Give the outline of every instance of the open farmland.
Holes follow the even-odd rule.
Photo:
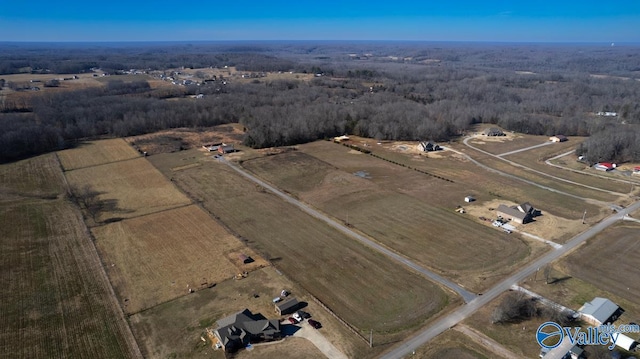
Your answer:
[[[207,338],[205,328],[215,328],[217,320],[246,308],[255,313],[259,312],[268,318],[278,318],[271,300],[285,287],[298,299],[309,304],[303,309],[324,325],[320,333],[351,358],[360,358],[371,357],[371,354],[379,352],[379,348],[370,349],[364,341],[358,338],[310,298],[296,285],[290,282],[272,267],[266,267],[252,272],[243,280],[229,280],[219,283],[216,287],[199,291],[130,316],[133,331],[140,340],[141,350],[145,357],[162,358],[174,357],[185,358],[199,358],[204,356],[222,359],[224,355],[221,350],[214,352],[208,339],[205,344],[199,337]],[[303,339],[287,338],[284,343],[264,346],[284,352],[290,348],[288,343],[303,343],[304,347],[295,349],[295,358],[318,357],[319,353],[311,343]],[[238,355],[243,358],[263,358],[263,350],[240,351]],[[289,358],[289,353],[280,353],[279,358]],[[308,346],[311,350],[305,351]]]
[[[168,180],[144,158],[123,161],[69,171],[65,173],[70,184],[75,187],[80,187],[88,184],[96,191],[100,193],[98,199],[104,203],[104,207],[96,215],[96,222],[112,221],[124,218],[130,218],[173,208],[189,204],[190,200],[174,187],[172,183]]]
[[[57,152],[63,167],[65,171],[93,166],[105,164],[140,157],[140,154],[122,139],[108,139],[81,143],[75,148]]]
[[[96,245],[106,266],[107,272],[123,306],[128,313],[134,313],[186,294],[189,289],[197,290],[208,287],[245,271],[250,271],[268,264],[225,230],[196,205],[190,206],[134,218],[93,228],[92,232],[96,238]],[[238,257],[242,254],[252,257],[254,262],[246,264]]]
[[[111,288],[79,212],[64,197],[63,177],[54,155],[46,155],[14,163],[0,166],[0,174],[4,188],[23,197],[14,197],[9,201],[3,201],[0,207],[0,284],[2,288],[0,312],[0,358],[77,358],[137,357],[137,347],[126,322],[112,294]],[[46,194],[42,200],[32,195]],[[24,182],[18,181],[23,175]],[[42,181],[42,189],[37,188]]]
[[[0,200],[6,200],[13,196],[36,197],[43,197],[54,198],[59,195],[66,192],[63,183],[63,176],[60,169],[60,166],[55,154],[48,154],[2,166],[0,168]]]
[[[446,294],[438,287],[425,279],[390,261],[384,256],[365,247],[348,237],[249,182],[225,165],[211,160],[205,165],[174,173],[174,181],[224,223],[289,277],[324,303],[346,321],[366,333],[371,328],[378,333],[398,333],[405,329],[419,325],[439,311],[448,303]]]
[[[550,143],[549,136],[529,135],[517,133],[507,133],[507,136],[492,136],[478,135],[470,142],[473,146],[496,155],[518,150],[529,147],[539,145],[543,143],[549,143],[549,145],[541,147],[547,151],[554,151],[558,153],[566,152],[572,150],[580,143],[584,141],[585,137],[576,137],[572,136],[568,141],[555,143]]]
[[[417,172],[401,168],[395,169],[391,164],[362,154],[361,168],[372,176],[371,180],[338,170],[307,154],[298,152],[291,152],[243,162],[243,166],[281,188],[298,196],[303,200],[345,222],[384,244],[472,290],[481,291],[502,275],[510,272],[531,254],[531,249],[524,240],[482,225],[468,217],[459,215],[452,210],[446,210],[398,192],[386,189],[374,182],[376,177],[392,177],[396,179],[394,188],[403,186],[403,175],[425,177],[425,182],[448,182],[431,178]],[[467,247],[473,243],[473,250],[463,251],[459,249]],[[367,166],[369,162],[376,162],[371,166]],[[381,179],[388,183],[393,180]],[[439,191],[435,185],[433,191]]]
[[[578,251],[569,256],[563,263],[569,275],[579,278],[593,284],[599,288],[606,290],[630,301],[636,301],[640,296],[640,282],[636,279],[640,278],[640,267],[637,260],[640,256],[640,223],[624,222],[611,227],[590,240]]]

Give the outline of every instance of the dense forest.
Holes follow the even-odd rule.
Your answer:
[[[316,74],[312,81],[255,79],[249,82],[228,80],[155,90],[145,81],[124,81],[115,76],[103,86],[70,91],[44,92],[16,100],[4,99],[0,105],[0,160],[7,161],[71,146],[79,139],[107,136],[128,136],[177,127],[202,128],[223,123],[240,122],[247,129],[245,144],[255,147],[289,145],[347,133],[383,139],[444,141],[463,134],[475,123],[491,123],[515,132],[546,135],[558,134],[592,136],[577,150],[591,160],[639,161],[640,95],[640,47],[625,47],[449,44],[403,43],[274,43],[168,44],[87,45],[69,44],[24,45],[0,44],[0,73],[32,72],[81,73],[97,68],[114,74],[131,69],[162,70],[184,67],[197,68],[234,66],[243,71],[287,71]],[[596,116],[600,111],[617,112],[614,117]],[[0,76],[0,87],[8,85]],[[203,94],[198,100],[189,96]]]

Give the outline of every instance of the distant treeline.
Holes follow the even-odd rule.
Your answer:
[[[381,57],[370,60],[354,60],[336,50],[328,56],[318,56],[317,49],[309,49],[307,54],[300,45],[288,55],[296,61],[276,59],[271,48],[266,55],[250,55],[240,52],[229,52],[238,63],[250,64],[258,72],[261,60],[266,67],[277,68],[281,64],[319,75],[310,81],[257,79],[243,84],[229,80],[226,85],[216,82],[207,85],[153,89],[145,82],[110,81],[106,87],[35,95],[28,101],[19,96],[20,103],[4,101],[0,110],[0,160],[7,161],[72,145],[78,139],[105,136],[130,136],[175,127],[203,127],[232,122],[242,123],[247,130],[245,144],[255,147],[290,145],[343,134],[353,134],[380,139],[445,141],[464,134],[473,124],[488,123],[521,133],[544,135],[593,136],[578,149],[590,159],[617,161],[640,160],[636,139],[640,121],[640,81],[610,77],[594,78],[587,73],[576,71],[561,74],[557,72],[525,73],[489,66],[480,68],[467,64],[460,54],[466,54],[477,60],[481,53],[492,60],[504,55],[503,63],[521,63],[522,50],[511,60],[508,52],[472,48],[458,52],[449,48],[439,50],[450,59],[437,62],[415,63],[415,58],[400,62]],[[146,49],[151,53],[136,60],[164,59],[164,65],[182,66],[199,57],[193,54],[181,55],[169,50],[165,53]],[[618,117],[595,116],[598,111],[617,111]],[[205,98],[193,99],[185,96],[202,93]],[[240,46],[231,51],[256,50]],[[134,49],[124,49],[125,58]],[[197,68],[202,63],[189,63]]]

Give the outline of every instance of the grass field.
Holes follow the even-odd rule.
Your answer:
[[[66,172],[67,179],[72,186],[81,186],[87,184],[91,185],[93,189],[100,193],[98,197],[104,204],[104,208],[96,215],[96,222],[112,221],[124,218],[129,218],[173,208],[189,204],[190,200],[186,197],[166,178],[143,157],[131,160],[121,161],[98,166],[88,167]]]
[[[129,331],[128,326],[113,296],[106,276],[102,270],[100,261],[78,210],[65,199],[61,172],[54,155],[50,154],[6,165],[0,166],[0,173],[4,189],[21,195],[0,203],[0,283],[2,290],[0,301],[0,358],[59,358],[82,357],[101,358],[136,357],[137,346]],[[43,198],[31,196],[45,194]]]
[[[526,151],[510,155],[503,157],[509,160],[563,179],[574,181],[578,183],[610,191],[626,193],[630,191],[630,185],[625,185],[620,182],[605,178],[583,174],[561,169],[548,165],[543,161],[555,155],[566,151],[559,151],[554,149],[556,144]],[[589,172],[599,175],[604,173],[591,170]],[[630,180],[633,178],[627,178]]]
[[[437,154],[413,155],[390,150],[370,140],[368,147],[374,154],[407,167],[418,169],[454,181],[448,182],[415,171],[411,174],[407,173],[403,167],[365,155],[355,151],[352,152],[346,147],[323,141],[318,141],[299,146],[301,152],[307,153],[332,165],[348,173],[352,173],[364,169],[374,169],[384,165],[385,171],[378,176],[372,175],[372,181],[388,186],[416,198],[453,210],[456,205],[464,205],[463,197],[470,194],[477,198],[478,203],[502,198],[517,203],[528,201],[542,210],[567,219],[581,219],[585,208],[587,210],[587,216],[593,220],[602,218],[601,208],[585,201],[562,195],[507,177],[482,169],[461,156],[450,151],[441,151]],[[389,171],[393,172],[402,171],[402,185],[397,186],[397,175],[390,175]],[[472,150],[461,147],[462,152],[468,152]]]
[[[569,275],[574,276],[592,284],[599,288],[610,292],[631,302],[636,302],[640,296],[640,283],[636,280],[623,280],[623,278],[640,278],[640,267],[637,260],[640,256],[640,223],[630,222],[624,222],[609,228],[602,233],[591,239],[578,251],[569,256],[563,263]],[[640,307],[640,303],[635,304]]]
[[[63,184],[63,176],[60,170],[60,166],[55,154],[52,153],[5,165],[0,165],[0,201],[6,200],[12,196],[53,198],[65,192]]]
[[[436,359],[482,359],[495,358],[495,354],[484,348],[465,335],[455,330],[450,330],[441,334],[428,343],[422,346],[415,351],[415,355],[409,357],[411,358]]]
[[[106,266],[107,272],[123,307],[129,313],[134,313],[167,301],[187,294],[189,288],[198,290],[230,278],[244,271],[252,271],[268,263],[230,234],[196,205],[189,206],[130,219],[93,228],[92,232],[96,238],[96,245]],[[253,263],[243,264],[239,257],[242,253],[254,259]]]
[[[284,287],[300,300],[309,303],[305,310],[324,325],[320,332],[345,354],[352,358],[366,358],[380,351],[376,348],[370,350],[365,342],[357,338],[342,325],[310,299],[295,285],[290,282],[272,267],[266,267],[250,273],[247,278],[240,280],[230,280],[219,283],[216,287],[196,292],[131,316],[130,318],[134,332],[140,340],[141,349],[145,357],[162,358],[225,358],[221,351],[214,352],[205,333],[205,328],[215,328],[217,320],[246,308],[262,314],[268,318],[277,318],[271,298],[277,295]],[[309,358],[320,353],[311,343],[295,338],[288,338],[285,342],[268,346],[264,350],[257,348],[251,352],[245,351],[239,352],[237,358],[270,358],[273,352],[280,352],[279,358]],[[289,342],[302,344],[293,353],[289,353]],[[201,336],[208,340],[205,344],[200,340]]]
[[[174,173],[174,181],[237,234],[295,282],[318,298],[342,318],[357,328],[367,332],[371,327],[378,333],[397,333],[419,325],[446,306],[448,302],[447,297],[441,289],[423,278],[390,261],[385,257],[364,247],[358,243],[261,189],[238,175],[226,165],[212,161],[205,165]]]
[[[113,139],[85,142],[80,144],[74,148],[57,152],[63,167],[67,171],[82,168],[106,164],[119,161],[140,157],[140,154],[124,140],[119,139]]]
[[[352,155],[361,159],[358,168],[367,172],[372,179],[361,178],[350,173],[336,169],[325,162],[301,152],[290,152],[243,162],[243,166],[261,177],[307,202],[369,235],[378,241],[428,267],[433,269],[473,290],[481,291],[503,274],[508,273],[532,253],[530,247],[517,236],[511,236],[480,224],[468,216],[462,216],[454,212],[455,207],[452,203],[450,209],[439,208],[437,203],[416,199],[395,190],[419,184],[419,179],[423,179],[425,186],[431,188],[434,194],[442,190],[438,188],[441,182],[445,187],[447,183],[366,155]],[[474,250],[460,251],[472,244]],[[405,184],[405,175],[409,184]]]
[[[487,137],[482,135],[476,137],[468,142],[474,146],[491,153],[497,155],[549,142],[549,136],[543,136],[519,134],[512,134],[510,133],[506,136]],[[542,148],[558,154],[569,151],[585,140],[587,138],[581,137],[571,137],[568,141],[557,143],[553,143],[547,146],[543,146]]]

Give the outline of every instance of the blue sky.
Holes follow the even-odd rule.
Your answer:
[[[640,42],[640,0],[598,1],[587,0],[491,1],[420,0],[318,1],[232,1],[171,1],[163,0],[145,1],[0,0],[0,41],[212,41],[235,40],[392,40],[459,41],[552,42]]]

